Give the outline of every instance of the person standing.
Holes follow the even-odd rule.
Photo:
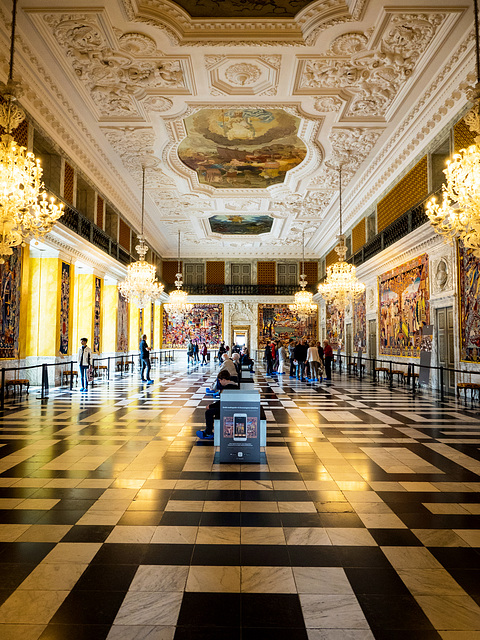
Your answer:
[[[297,362],[297,373],[296,377],[305,383],[305,365],[307,357],[308,348],[306,340],[302,341],[304,342],[299,341],[294,351],[294,357]]]
[[[194,341],[193,346],[193,357],[194,363],[197,362],[199,362],[199,346],[197,341]]]
[[[201,366],[206,365],[207,365],[207,360],[208,350],[206,342],[205,344],[204,342],[201,348],[202,361]]]
[[[295,363],[294,352],[296,345],[296,344],[295,340],[291,339],[289,341],[288,347],[288,351],[290,362],[290,378],[295,378]]]
[[[147,384],[153,384],[153,382],[150,378],[150,371],[151,367],[150,360],[150,349],[147,343],[147,336],[143,334],[139,347],[141,363],[141,378],[143,382],[147,382]],[[146,370],[146,376],[143,375]]]
[[[87,346],[88,338],[81,338],[81,346],[78,353],[78,363],[80,371],[81,377],[81,387],[80,391],[85,393],[88,389],[88,371],[92,364],[92,354],[91,349]]]
[[[272,352],[272,344],[270,340],[268,340],[265,349],[264,358],[266,362],[266,376],[271,376],[273,371],[273,366],[274,358]]]
[[[226,352],[225,343],[222,341],[220,344],[217,354],[218,364],[221,365],[223,361],[222,360],[222,355]]]
[[[287,357],[287,353],[285,348],[281,342],[279,342],[278,347],[278,375],[284,375],[285,373],[285,365]]]
[[[313,381],[318,381],[319,377],[320,359],[317,347],[312,342],[312,346],[308,348],[307,356],[307,360],[310,366],[310,379]]]
[[[323,351],[325,367],[325,380],[331,381],[331,370],[333,359],[333,351],[329,342],[326,338],[324,341],[324,347]]]
[[[188,366],[192,363],[193,365],[194,349],[193,344],[191,340],[189,340],[187,346],[187,366]]]

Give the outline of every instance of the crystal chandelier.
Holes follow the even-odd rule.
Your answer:
[[[339,242],[335,249],[338,256],[338,261],[327,268],[327,276],[325,282],[318,286],[318,291],[327,303],[331,303],[343,309],[365,290],[365,284],[359,282],[356,276],[356,267],[344,261],[347,251],[345,241],[345,236],[342,232],[342,164],[338,164],[339,178],[339,201],[340,227]]]
[[[164,305],[164,307],[170,318],[176,322],[182,322],[185,314],[193,309],[193,303],[187,303],[188,293],[182,289],[183,283],[183,276],[180,267],[180,230],[178,233],[178,248],[177,271],[175,283],[177,289],[169,293],[169,302]]]
[[[307,283],[306,274],[302,273],[299,280],[300,290],[295,293],[294,299],[295,299],[294,303],[289,305],[289,309],[301,320],[305,320],[319,309],[313,301],[313,294],[305,290]],[[305,271],[305,246],[304,231],[303,229],[302,238],[302,271]]]
[[[447,167],[444,171],[447,183],[442,186],[443,196],[442,205],[437,204],[435,196],[427,205],[426,213],[435,231],[451,243],[456,236],[461,240],[464,246],[471,249],[476,257],[480,257],[480,46],[478,11],[478,1],[474,0],[477,83],[470,93],[469,97],[475,104],[474,108],[463,118],[470,130],[479,134],[475,138],[475,143],[453,155],[452,160],[447,163]]]
[[[127,266],[127,276],[125,280],[118,285],[119,292],[128,302],[132,302],[139,308],[143,308],[160,297],[164,289],[164,285],[158,282],[156,278],[156,267],[145,261],[145,256],[149,248],[145,245],[144,228],[144,206],[145,184],[145,166],[142,166],[142,204],[141,233],[138,237],[139,243],[135,248],[140,257],[138,261],[132,263]]]
[[[38,238],[49,232],[63,213],[63,204],[56,204],[54,198],[48,199],[41,179],[43,172],[38,159],[24,147],[17,144],[12,135],[12,130],[18,127],[25,118],[25,113],[16,103],[18,87],[13,80],[14,47],[16,18],[16,8],[17,0],[13,0],[10,52],[9,73],[7,84],[0,83],[0,93],[4,101],[0,106],[0,125],[4,130],[0,145],[0,264],[4,263],[4,256],[12,255],[14,247],[20,245],[24,246],[27,239],[32,236]]]

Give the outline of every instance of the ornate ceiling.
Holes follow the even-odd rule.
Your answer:
[[[147,239],[163,257],[175,257],[177,230],[183,231],[182,254],[191,257],[301,257],[302,230],[307,240],[307,257],[320,257],[333,244],[337,228],[338,173],[327,165],[343,161],[347,227],[354,223],[416,154],[465,103],[464,92],[468,72],[473,69],[470,8],[457,0],[393,3],[380,0],[255,1],[239,0],[107,0],[79,5],[70,0],[47,3],[40,0],[24,0],[19,11],[19,46],[15,74],[27,86],[22,102],[37,122],[138,229],[141,164],[147,164]],[[2,41],[7,44],[11,0],[0,0]],[[3,63],[0,80],[6,77],[6,46],[0,48]]]

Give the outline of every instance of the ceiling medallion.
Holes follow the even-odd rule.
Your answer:
[[[259,78],[261,74],[260,70],[256,65],[245,63],[239,63],[229,66],[225,71],[225,77],[233,84],[243,86],[254,84]]]

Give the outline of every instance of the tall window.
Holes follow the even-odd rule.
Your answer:
[[[203,263],[184,263],[184,279],[186,285],[203,285],[205,282],[205,267]]]
[[[298,284],[297,265],[296,263],[279,263],[277,266],[277,281],[279,285],[293,285]]]
[[[244,284],[247,285],[251,284],[251,264],[245,264],[239,263],[235,264],[233,262],[230,266],[231,272],[231,284],[236,285],[240,285]]]

